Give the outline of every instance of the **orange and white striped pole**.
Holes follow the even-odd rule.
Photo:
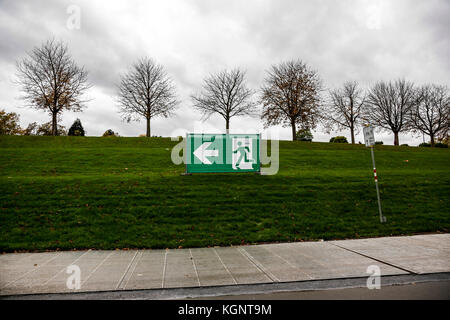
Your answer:
[[[386,217],[382,215],[381,202],[378,184],[378,180],[376,167],[375,162],[373,147],[373,145],[370,146],[372,159],[373,167],[374,179],[376,187],[378,204],[380,221],[382,223],[386,222]]]
[[[368,124],[366,124],[363,130],[365,141],[365,143],[366,147],[370,147],[371,151],[372,160],[373,166],[374,179],[376,187],[378,203],[379,214],[380,220],[381,223],[386,222],[386,217],[382,215],[381,202],[379,190],[377,172],[375,163],[374,152],[373,150],[375,142],[374,133],[373,127]]]

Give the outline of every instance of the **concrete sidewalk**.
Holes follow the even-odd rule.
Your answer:
[[[382,276],[450,272],[450,234],[427,235],[319,242],[305,242],[228,247],[158,250],[99,251],[95,250],[60,252],[5,254],[0,256],[0,295],[12,295],[46,293],[80,292],[199,287],[291,282],[297,281],[367,277],[367,267],[371,265],[379,266]],[[66,283],[68,276],[66,270],[69,265],[77,265],[81,271],[81,288],[77,290],[68,290]]]

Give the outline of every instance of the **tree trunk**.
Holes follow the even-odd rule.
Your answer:
[[[399,144],[399,134],[398,132],[394,132],[394,146],[398,146]]]
[[[350,127],[351,135],[351,143],[354,144],[355,144],[354,128],[353,126],[352,126]]]
[[[57,113],[53,112],[52,115],[52,134],[53,136],[57,136],[58,135],[57,126]]]
[[[292,133],[292,141],[296,141],[296,126],[295,121],[291,121]]]
[[[146,137],[151,137],[150,124],[150,118],[145,119],[147,120],[146,125]]]
[[[434,134],[433,132],[431,135],[430,133],[430,139],[431,147],[434,147],[435,143]]]
[[[229,127],[230,119],[226,119],[226,134],[229,134]]]

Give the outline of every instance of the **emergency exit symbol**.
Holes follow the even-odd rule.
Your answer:
[[[210,146],[212,142],[203,142],[194,152],[194,154],[202,163],[207,164],[212,164],[212,162],[206,157],[218,157],[219,155],[219,151],[214,149],[210,150],[208,149]]]
[[[242,172],[255,172],[259,173],[261,171],[260,158],[260,134],[202,134],[188,133],[186,137],[186,169],[185,174],[200,173]]]
[[[235,153],[240,152],[240,157],[236,164],[234,165],[238,166],[244,158],[245,162],[248,162],[247,156],[248,152],[250,152],[249,148],[246,146],[242,146],[242,142],[238,142],[238,148],[232,152]]]
[[[250,139],[236,138],[232,138],[233,148],[233,153],[232,162],[233,160],[232,166],[234,170],[243,169],[251,169],[254,161],[252,155],[252,143]]]

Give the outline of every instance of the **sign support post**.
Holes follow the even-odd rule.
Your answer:
[[[366,125],[363,130],[365,141],[365,143],[366,147],[370,147],[371,151],[372,163],[373,165],[374,179],[376,187],[377,196],[379,213],[380,222],[383,223],[387,221],[386,217],[382,214],[381,202],[379,190],[377,173],[376,168],[374,153],[374,148],[375,140],[374,136],[373,127]]]
[[[372,145],[370,148],[371,149],[371,153],[374,173],[374,178],[376,187],[378,204],[379,213],[380,221],[381,223],[386,222],[386,217],[382,215],[381,202],[379,190],[377,174],[376,169],[374,154],[373,147]]]

